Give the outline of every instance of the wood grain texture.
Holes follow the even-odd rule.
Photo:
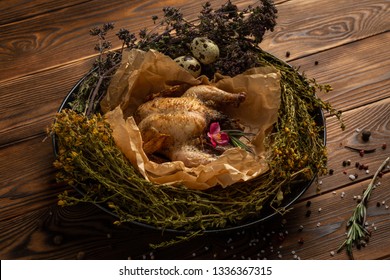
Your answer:
[[[53,152],[50,140],[43,142],[44,136],[40,136],[24,142],[1,149],[0,150],[0,172],[1,176],[0,187],[0,209],[1,211],[0,220],[6,220],[18,216],[26,214],[33,210],[50,206],[56,203],[56,196],[64,189],[55,183],[55,173],[52,164],[54,160]]]
[[[133,31],[151,25],[150,17],[161,12],[163,6],[178,6],[191,18],[199,12],[202,3],[182,0],[165,0],[161,1],[139,0],[130,1],[78,0],[67,1],[41,0],[0,1],[0,249],[0,259],[245,259],[348,259],[345,251],[331,255],[344,240],[346,223],[356,204],[354,197],[360,195],[383,160],[390,155],[390,67],[388,57],[388,48],[390,24],[389,14],[390,4],[389,0],[283,0],[277,1],[279,13],[276,31],[267,35],[261,46],[267,51],[285,60],[319,82],[332,84],[334,91],[320,97],[332,103],[335,107],[344,111],[345,131],[341,131],[336,118],[326,115],[329,168],[334,170],[334,174],[320,177],[284,216],[277,216],[271,221],[248,228],[225,233],[204,235],[171,247],[153,250],[148,245],[171,240],[175,235],[128,224],[119,227],[114,225],[115,217],[90,204],[82,204],[63,208],[56,205],[56,196],[64,190],[73,191],[69,187],[57,184],[52,163],[54,159],[50,140],[42,141],[57,109],[67,92],[88,71],[95,56],[93,49],[94,41],[88,34],[88,30],[95,25],[115,20],[117,28],[126,27]],[[388,168],[370,199],[368,207],[368,228],[373,231],[368,246],[354,252],[356,259],[390,259],[390,208],[390,171]],[[344,145],[377,148],[376,152],[360,157],[358,153],[345,149]],[[369,142],[363,143],[355,129],[369,129],[372,134]],[[370,173],[355,169],[355,160],[368,165]],[[254,2],[247,0],[233,1],[242,7]],[[359,177],[352,182],[347,175],[357,173]],[[216,7],[220,6],[225,0],[210,1]],[[351,160],[351,166],[342,167],[343,160]],[[387,149],[381,150],[382,143],[387,143]],[[305,216],[308,210],[312,211],[310,217]],[[291,56],[285,57],[287,50]]]
[[[274,33],[268,34],[262,44],[265,49],[280,57],[285,55],[286,51],[290,51],[290,57],[293,59],[309,55],[315,52],[319,52],[379,34],[390,30],[390,19],[388,16],[390,9],[390,4],[387,0],[381,1],[363,0],[357,1],[351,0],[341,1],[315,0],[294,0],[280,5],[278,23]]]
[[[353,197],[359,195],[370,181],[366,180],[344,188],[345,198],[340,198],[340,192],[324,194],[310,200],[312,205],[308,208],[305,201],[298,203],[284,216],[260,225],[232,232],[206,235],[198,237],[190,241],[167,248],[153,250],[149,246],[150,242],[155,244],[175,238],[174,234],[166,233],[162,234],[153,230],[132,226],[124,226],[118,227],[113,225],[114,218],[92,205],[81,205],[63,208],[53,207],[46,210],[33,210],[22,217],[17,217],[9,221],[0,221],[0,227],[6,229],[1,232],[0,258],[5,259],[121,259],[260,259],[340,259],[348,259],[344,251],[332,256],[330,251],[336,251],[345,238],[346,222],[352,214],[356,201]],[[378,246],[389,243],[390,215],[385,206],[390,204],[390,189],[385,187],[390,183],[390,177],[386,175],[379,181],[383,184],[375,189],[369,203],[367,222],[372,235],[368,246],[354,252],[355,259],[371,259],[390,255],[390,250],[388,246],[377,251]],[[309,218],[305,215],[308,210],[313,211]],[[380,208],[376,206],[376,202],[381,202]]]
[[[95,0],[82,3],[16,23],[3,26],[0,30],[0,66],[3,70],[0,74],[0,81],[33,73],[39,70],[51,68],[57,65],[66,64],[78,59],[94,55],[93,48],[95,40],[88,35],[88,30],[92,27],[110,21],[116,22],[118,27],[125,27],[134,32],[138,32],[142,27],[148,27],[152,26],[151,15],[161,15],[161,9],[173,3],[169,1],[133,1],[117,0],[113,6],[109,1]],[[295,0],[283,3],[278,6],[279,14],[278,28],[262,43],[263,47],[278,56],[282,56],[289,50],[292,54],[292,59],[384,32],[389,29],[389,20],[386,16],[389,8],[388,2],[383,0],[374,5],[370,0],[356,2],[351,0],[335,4],[326,3],[326,0],[318,1]],[[175,6],[181,7],[184,14],[190,19],[196,17],[201,7],[198,2],[174,1]],[[304,11],[305,15],[316,14],[317,10],[321,10],[321,16],[317,18],[302,17],[300,13]],[[225,0],[211,1],[218,8]],[[252,3],[252,1],[235,1],[241,5]],[[283,18],[294,18],[293,22],[282,22]],[[288,26],[289,34],[283,33]],[[307,28],[304,33],[301,28]],[[119,42],[113,44],[118,46]],[[305,48],[300,47],[304,44]]]
[[[319,178],[321,185],[317,185],[321,190],[321,192],[330,192],[334,190],[340,189],[353,183],[347,176],[358,174],[357,182],[365,180],[371,176],[381,164],[385,158],[390,156],[390,148],[382,149],[383,144],[390,145],[390,98],[344,113],[344,120],[346,127],[345,131],[340,130],[340,124],[335,117],[327,118],[327,139],[328,161],[328,169],[334,169],[334,175],[326,175]],[[362,158],[358,152],[345,148],[345,146],[350,146],[365,149],[376,149],[375,153],[367,153]],[[371,131],[372,135],[369,142],[363,142],[361,139],[361,133],[356,132],[357,129],[361,130],[365,129]],[[356,162],[369,166],[369,174],[366,174],[365,170],[360,170],[354,166]],[[306,192],[303,198],[306,198],[314,196],[319,193],[317,189],[313,188]],[[351,160],[351,165],[344,167],[342,162]]]
[[[390,63],[389,59],[385,59],[388,54],[388,43],[390,40],[390,32],[386,32],[363,40],[356,41],[340,47],[336,47],[325,52],[321,52],[304,58],[291,61],[290,64],[298,68],[310,78],[314,78],[320,83],[332,85],[333,91],[327,94],[319,94],[319,97],[331,103],[335,108],[346,111],[369,104],[378,100],[390,97]]]
[[[304,259],[346,259],[346,255],[345,250],[335,256],[331,256],[331,251],[335,252],[345,239],[346,223],[350,217],[356,205],[356,200],[354,196],[361,195],[363,190],[367,187],[369,180],[365,180],[347,187],[342,190],[345,194],[344,198],[341,197],[341,192],[323,194],[311,200],[311,207],[306,207],[306,201],[296,204],[293,210],[284,217],[287,221],[286,228],[289,233],[287,238],[283,241],[280,253],[285,259],[292,259],[293,255],[290,251],[295,251],[297,255]],[[373,193],[368,206],[367,222],[372,233],[372,237],[367,247],[360,250],[355,250],[354,254],[356,259],[378,258],[382,255],[388,255],[390,252],[390,247],[383,248],[384,252],[378,252],[377,248],[384,244],[389,244],[390,240],[386,233],[390,228],[390,220],[389,209],[385,209],[385,205],[390,205],[390,194],[388,186],[390,182],[389,176],[385,176],[380,181],[382,184]],[[378,201],[386,201],[386,204],[379,207],[375,206]],[[309,218],[305,215],[309,209],[312,213]],[[298,242],[301,237],[304,242],[301,246]],[[279,256],[275,253],[271,257],[276,258]],[[304,230],[299,230],[301,224]]]
[[[0,84],[0,105],[0,147],[12,143],[21,141],[26,138],[44,134],[46,130],[52,122],[55,114],[62,101],[68,93],[82,76],[89,71],[93,62],[90,60],[84,60],[66,65],[61,67],[43,71],[34,75],[30,75],[4,82]],[[59,79],[50,79],[53,77],[62,77]]]
[[[108,1],[100,0],[93,0],[40,15],[27,20],[5,25],[0,30],[0,66],[3,70],[0,74],[0,81],[33,73],[41,70],[50,68],[95,55],[94,47],[96,43],[95,38],[89,36],[89,30],[93,27],[108,22],[114,22],[118,27],[124,27],[136,33],[143,28],[149,28],[153,26],[152,15],[162,15],[162,8],[174,4],[182,9],[189,19],[193,18],[197,15],[201,8],[198,2],[176,1],[135,1],[121,0],[115,1],[115,5]],[[120,45],[119,40],[114,40],[115,32],[107,37],[112,40],[114,47]],[[212,3],[217,7],[226,1],[219,0]]]
[[[78,5],[82,3],[92,1],[90,0],[73,0],[69,1],[63,0],[36,0],[32,1],[26,0],[16,0],[14,1],[0,1],[0,9],[1,13],[0,22],[0,26],[21,21],[25,20],[58,10],[60,10],[72,6]]]

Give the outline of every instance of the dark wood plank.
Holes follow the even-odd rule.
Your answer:
[[[319,94],[319,97],[330,102],[334,107],[344,111],[363,106],[390,96],[390,70],[390,61],[384,58],[388,56],[388,43],[390,39],[390,31],[379,35],[328,50],[324,52],[317,53],[301,59],[291,61],[290,64],[298,68],[310,78],[315,78],[319,83],[330,84],[334,90],[327,94]]]
[[[302,259],[346,259],[347,257],[345,250],[331,257],[331,251],[335,252],[345,239],[346,223],[352,214],[357,201],[352,197],[361,195],[363,190],[367,187],[369,180],[365,180],[342,189],[338,190],[336,194],[330,193],[321,195],[311,200],[311,207],[306,207],[306,201],[296,204],[293,210],[285,216],[286,222],[286,229],[289,233],[287,238],[280,242],[282,246],[279,251],[283,259],[293,259],[292,251]],[[369,202],[367,214],[367,220],[370,230],[372,230],[372,236],[367,247],[360,250],[355,250],[354,255],[356,259],[375,259],[390,254],[390,248],[384,245],[390,243],[390,238],[387,233],[390,228],[390,209],[386,209],[386,205],[390,205],[390,189],[386,187],[390,184],[390,172],[379,181],[383,184],[377,188],[373,192]],[[275,259],[278,258],[278,253],[274,252],[270,257]],[[312,213],[309,218],[306,215],[307,210],[311,210]],[[385,201],[385,205],[376,206],[377,201],[381,203]],[[341,192],[345,193],[344,199],[340,196]],[[303,244],[297,242],[302,238]],[[303,230],[299,231],[301,225],[303,226]],[[377,249],[382,247],[381,251]]]
[[[0,102],[2,105],[0,108],[0,147],[8,144],[14,142],[44,133],[46,129],[51,123],[58,108],[67,94],[82,76],[88,72],[92,65],[92,60],[89,59],[65,65],[61,67],[48,70],[9,81],[0,84]],[[56,80],[51,77],[58,77]]]
[[[327,139],[328,159],[328,168],[334,170],[334,175],[326,175],[319,178],[321,185],[317,184],[318,188],[320,188],[320,192],[331,192],[337,188],[341,188],[353,183],[348,175],[358,175],[356,182],[363,181],[372,176],[385,158],[390,156],[390,148],[382,149],[383,144],[390,145],[390,98],[347,112],[344,115],[346,130],[342,131],[339,126],[339,122],[333,117],[327,119]],[[347,149],[344,146],[360,147],[366,149],[376,148],[375,153],[368,153],[361,157],[358,152]],[[366,129],[371,131],[372,136],[367,144],[361,140],[361,133],[356,132],[356,129]],[[369,174],[364,170],[355,167],[356,162],[369,166]],[[305,198],[314,196],[319,192],[315,189],[312,189],[304,194]],[[351,160],[351,165],[344,167],[342,162]]]
[[[115,226],[113,216],[92,205],[83,204],[63,208],[56,206],[56,195],[69,187],[55,184],[55,171],[51,164],[54,159],[50,141],[43,142],[45,128],[50,124],[57,107],[70,88],[89,68],[94,55],[91,47],[94,43],[87,33],[91,26],[112,20],[117,21],[117,27],[125,26],[136,31],[164,6],[171,5],[182,7],[185,14],[194,16],[200,8],[200,3],[184,1],[118,1],[114,4],[101,0],[54,1],[40,0],[34,1],[0,1],[0,68],[0,186],[0,259],[243,259],[348,259],[345,251],[332,256],[331,251],[335,251],[345,238],[345,226],[356,204],[355,196],[360,195],[378,166],[390,153],[390,111],[388,46],[390,20],[387,15],[390,7],[388,1],[352,1],[302,0],[278,1],[279,15],[277,30],[268,35],[262,45],[267,50],[283,59],[287,50],[291,53],[288,61],[322,83],[330,83],[335,89],[331,94],[320,96],[344,111],[346,131],[341,131],[335,118],[327,116],[329,166],[335,174],[321,177],[285,215],[263,224],[232,232],[205,235],[172,247],[154,250],[148,244],[170,240],[175,234],[164,233],[132,225]],[[368,207],[368,228],[373,232],[368,246],[354,252],[356,259],[390,259],[390,253],[390,208],[390,173],[388,169],[370,199]],[[360,157],[358,153],[344,149],[344,145],[378,148],[375,152]],[[372,134],[369,143],[362,143],[355,129],[370,129]],[[368,165],[370,173],[355,169],[355,160]],[[352,166],[342,167],[342,161],[350,159]],[[347,175],[359,174],[358,179],[351,181]],[[253,1],[235,1],[242,6]],[[217,7],[226,0],[212,1]],[[387,143],[387,149],[381,150],[382,143]],[[311,210],[310,218],[306,216],[307,210]]]
[[[156,14],[161,14],[162,7],[172,4],[182,8],[183,13],[189,18],[194,18],[198,13],[201,7],[198,2],[178,1],[174,3],[167,1],[150,1],[138,2],[119,0],[113,5],[107,1],[95,0],[43,15],[2,27],[0,33],[0,66],[3,70],[0,74],[0,81],[22,76],[44,69],[51,68],[59,64],[65,64],[83,57],[88,57],[94,54],[93,49],[94,41],[88,34],[88,30],[93,26],[109,21],[115,21],[118,27],[126,27],[135,32],[152,24],[150,17]],[[263,47],[281,57],[288,49],[292,54],[292,59],[372,36],[388,30],[389,20],[386,16],[387,2],[383,0],[376,4],[369,0],[356,2],[351,0],[336,4],[332,2],[320,1],[310,1],[299,0],[282,3],[279,7],[279,27],[264,41]],[[224,0],[212,1],[217,8]],[[237,1],[236,4],[248,4],[252,1]],[[306,48],[301,48],[303,41]],[[314,15],[308,19],[307,15]],[[115,47],[120,44],[114,42]],[[322,15],[317,15],[320,10]]]
[[[54,160],[54,156],[50,140],[43,142],[45,134],[27,141],[23,142],[19,144],[0,149],[0,172],[1,176],[0,185],[0,220],[4,221],[30,212],[36,209],[40,209],[56,204],[57,196],[64,188],[55,183],[55,173],[52,164]]]
[[[153,26],[152,15],[162,15],[162,7],[173,5],[182,8],[183,12],[191,19],[202,9],[198,2],[178,1],[135,1],[120,0],[115,1],[115,5],[103,0],[93,0],[41,15],[27,20],[5,25],[0,30],[0,66],[3,70],[0,74],[0,81],[33,73],[45,69],[54,67],[60,64],[66,64],[79,59],[95,55],[94,47],[96,40],[89,35],[89,31],[92,27],[108,22],[113,22],[119,27],[125,27],[133,32],[137,32],[143,28]],[[119,40],[115,40],[115,31],[108,38],[112,39],[114,47],[120,46]],[[225,3],[224,0],[214,1],[214,5]]]
[[[273,33],[269,34],[262,44],[264,48],[280,57],[284,56],[288,50],[291,56],[289,57],[294,59],[339,46],[378,34],[382,33],[389,30],[390,22],[388,15],[389,5],[388,1],[377,1],[365,0],[355,1],[351,0],[343,1],[313,0],[295,0],[280,5],[279,10],[278,24]]]
[[[90,0],[75,0],[71,1],[61,0],[52,1],[48,0],[36,0],[32,1],[26,0],[16,0],[12,1],[0,1],[0,9],[1,13],[0,22],[0,26],[24,20],[57,10],[59,10],[82,3],[92,1]]]
[[[344,240],[345,226],[356,204],[353,196],[359,195],[369,182],[366,180],[343,189],[346,197],[342,198],[338,194],[328,193],[312,199],[310,208],[306,206],[306,201],[298,202],[284,217],[276,217],[272,221],[256,226],[226,233],[208,234],[171,247],[153,250],[148,245],[173,239],[176,235],[169,233],[164,233],[136,226],[126,225],[118,227],[113,225],[114,218],[92,205],[81,205],[63,208],[55,207],[32,211],[8,221],[1,221],[0,226],[5,229],[0,234],[2,242],[0,246],[0,258],[5,259],[75,259],[79,258],[94,259],[248,259],[296,259],[348,259],[344,251],[333,256],[330,251],[336,251]],[[390,254],[390,247],[380,245],[389,243],[390,238],[387,233],[389,229],[389,210],[385,206],[390,204],[390,189],[385,187],[390,183],[390,179],[387,173],[381,180],[382,185],[374,191],[370,200],[367,219],[372,235],[367,247],[353,253],[356,259],[377,259]],[[306,217],[307,209],[312,211],[311,217]],[[375,203],[385,201],[384,205],[377,207]],[[379,246],[383,250],[376,250]]]
[[[59,0],[54,1],[48,0],[37,0],[33,1],[25,0],[15,0],[11,1],[0,1],[0,9],[2,12],[2,16],[0,19],[0,26],[24,20],[35,17],[58,10],[62,10],[67,8],[71,6],[74,6],[93,1],[94,0],[71,0],[73,1]],[[292,0],[277,0],[273,3],[278,4],[287,2]],[[180,3],[180,1],[171,1],[166,3],[166,5],[175,5],[175,3]]]

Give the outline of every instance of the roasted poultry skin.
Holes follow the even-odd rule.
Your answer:
[[[211,121],[220,121],[227,122],[232,121],[218,109],[225,105],[232,104],[238,106],[245,100],[246,94],[242,92],[240,93],[230,93],[209,85],[200,85],[191,87],[180,97],[157,97],[139,106],[134,115],[134,118],[140,130],[143,141],[143,147],[146,154],[149,155],[156,153],[163,155],[173,161],[182,161],[186,167],[193,167],[202,164],[207,164],[215,159],[215,155],[207,152],[202,149],[202,140],[209,126]]]

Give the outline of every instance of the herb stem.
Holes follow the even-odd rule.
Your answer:
[[[345,148],[355,151],[359,152],[363,151],[365,153],[372,153],[376,151],[376,149],[375,148],[371,149],[362,149],[354,147],[348,146],[344,146]]]
[[[354,245],[358,246],[369,237],[370,233],[365,227],[368,200],[374,188],[377,178],[384,168],[388,165],[390,161],[390,157],[387,157],[377,170],[363,194],[362,200],[359,202],[347,224],[347,237],[345,241],[341,245],[336,252],[340,252],[345,246],[347,251],[348,256],[352,259],[354,259],[352,249]]]
[[[119,63],[116,64],[105,72],[100,75],[97,84],[94,89],[92,93],[88,99],[86,103],[85,111],[84,113],[88,116],[93,112],[95,108],[94,107],[95,100],[98,95],[99,91],[104,80],[107,76],[115,70],[116,70],[119,65]],[[100,100],[100,99],[101,98],[97,99]]]
[[[375,182],[377,178],[384,168],[388,165],[390,161],[390,157],[388,157],[381,165],[375,173],[366,190],[363,195],[362,202],[366,203],[368,200],[374,186],[375,186]]]

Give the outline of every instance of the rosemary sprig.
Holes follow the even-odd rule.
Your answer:
[[[239,139],[242,137],[249,141],[251,141],[248,137],[248,136],[252,136],[256,135],[252,133],[247,133],[240,130],[222,130],[222,131],[227,133],[231,142],[233,146],[238,147],[247,151],[248,152],[255,154],[254,153],[253,149]]]
[[[348,256],[352,259],[354,259],[352,250],[354,245],[359,246],[368,240],[370,233],[365,227],[367,208],[367,204],[370,196],[374,188],[377,178],[384,168],[388,165],[390,161],[390,157],[388,157],[380,166],[374,175],[367,188],[364,192],[361,201],[357,205],[351,217],[348,221],[347,226],[347,230],[348,228],[346,239],[337,250],[338,253],[345,247],[347,251]]]

